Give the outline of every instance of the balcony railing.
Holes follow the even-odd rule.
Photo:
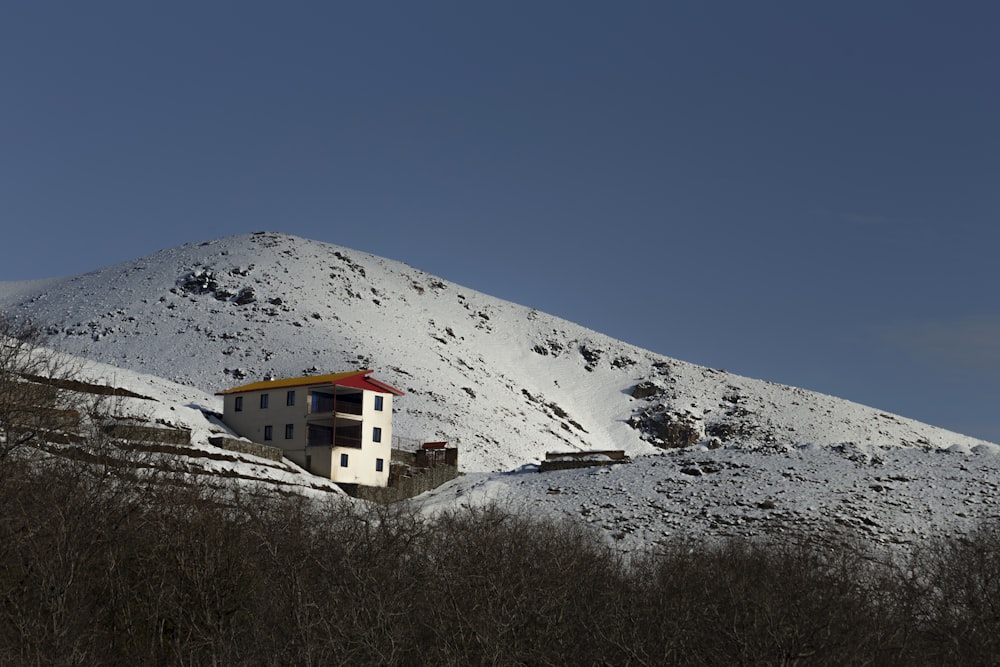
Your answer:
[[[331,439],[328,434],[310,434],[307,441],[307,446],[313,446],[362,448],[362,440],[360,436],[353,436],[339,435]]]
[[[318,398],[314,396],[313,400],[310,405],[309,414],[314,415],[328,415],[337,413],[355,415],[362,415],[362,403],[348,400],[334,400],[324,397]]]

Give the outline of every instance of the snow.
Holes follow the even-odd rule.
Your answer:
[[[800,526],[857,532],[888,543],[906,543],[931,534],[963,530],[997,513],[991,498],[997,478],[998,446],[838,398],[699,366],[652,353],[544,313],[470,290],[407,265],[342,247],[280,234],[258,233],[186,245],[75,277],[0,285],[0,308],[44,324],[51,346],[107,365],[92,368],[111,382],[152,397],[151,417],[193,429],[199,448],[222,426],[201,411],[222,411],[216,391],[266,377],[372,368],[375,377],[407,392],[394,402],[396,435],[458,444],[464,476],[418,499],[427,510],[487,499],[523,503],[536,510],[583,518],[628,550],[672,536],[763,535]],[[549,452],[620,450],[632,458],[631,464],[538,473],[536,464]],[[656,446],[655,426],[662,417],[687,426],[697,441],[694,446],[666,451]],[[260,471],[262,459],[231,453],[240,470],[284,483],[309,477],[295,469]]]
[[[639,551],[656,544],[677,539],[702,540],[729,537],[760,537],[811,532],[813,539],[844,540],[857,533],[880,544],[907,545],[935,536],[963,534],[983,519],[1000,516],[1000,500],[997,496],[1000,460],[992,450],[970,455],[897,447],[880,452],[876,458],[859,457],[856,451],[816,447],[795,447],[781,453],[764,454],[739,449],[675,450],[638,458],[631,464],[536,473],[488,473],[460,478],[417,499],[431,512],[450,505],[481,502],[485,498],[530,500],[533,510],[582,520],[601,530],[624,551]]]
[[[13,281],[0,282],[0,301],[6,301],[13,300],[27,296],[36,296],[44,291],[47,285],[58,282],[58,279],[41,279],[37,280]]]

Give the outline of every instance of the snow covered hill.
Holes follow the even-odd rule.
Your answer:
[[[53,347],[112,365],[155,375],[211,393],[263,377],[372,368],[378,377],[408,392],[398,403],[397,433],[417,438],[459,441],[466,470],[506,470],[537,459],[549,450],[624,449],[631,455],[655,452],[662,441],[677,443],[711,442],[756,449],[787,445],[921,446],[933,449],[981,442],[828,396],[704,368],[653,354],[552,316],[470,290],[405,265],[340,247],[280,234],[258,233],[183,246],[76,277],[41,282],[35,289],[17,283],[0,301],[7,311],[28,316],[47,328]]]
[[[551,472],[563,481],[513,485],[549,501],[572,496],[549,489],[614,479],[621,488],[675,478],[687,483],[723,478],[718,473],[679,477],[680,457],[741,460],[744,472],[755,467],[743,457],[769,457],[767,467],[782,457],[806,460],[886,461],[901,447],[941,463],[940,450],[993,459],[997,446],[838,398],[711,369],[654,354],[561,319],[471,290],[398,262],[333,245],[281,234],[261,232],[186,245],[78,276],[34,282],[0,284],[0,310],[30,317],[44,327],[54,348],[124,369],[163,378],[201,391],[208,408],[221,408],[213,392],[264,377],[370,368],[381,379],[407,392],[396,403],[396,433],[404,437],[458,442],[462,469],[472,474],[440,491],[438,499],[472,495],[473,488],[512,486],[512,477],[498,474],[535,463],[548,451],[624,449],[636,462],[609,472]],[[660,525],[664,509],[635,520]],[[763,496],[751,502],[767,507],[774,500]],[[619,507],[632,501],[625,497],[609,503]],[[579,515],[576,504],[559,510]]]

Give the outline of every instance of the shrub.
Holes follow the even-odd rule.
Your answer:
[[[0,492],[0,664],[466,665],[470,664],[803,665],[857,665],[992,664],[999,654],[1000,530],[988,525],[966,539],[942,539],[917,552],[900,567],[855,544],[820,545],[806,536],[770,543],[735,540],[719,544],[671,544],[654,553],[624,557],[584,525],[499,505],[460,508],[426,519],[405,504],[381,506],[340,498],[323,501],[274,495],[262,489],[193,487],[173,478],[137,478],[96,465],[48,466],[21,459],[6,464],[16,469]]]

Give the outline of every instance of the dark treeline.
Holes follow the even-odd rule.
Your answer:
[[[359,508],[343,500],[315,501],[231,489],[219,491],[152,477],[126,479],[117,468],[58,461],[6,462],[0,485],[0,663],[14,665],[428,665],[526,664],[531,665],[891,665],[992,664],[1000,654],[1000,533],[983,529],[968,540],[936,541],[895,565],[877,561],[858,546],[816,550],[790,541],[769,545],[740,541],[697,547],[678,545],[626,562],[586,527],[489,506],[422,519],[402,506]]]

